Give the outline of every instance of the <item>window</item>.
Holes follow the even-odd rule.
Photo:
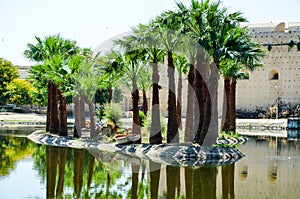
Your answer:
[[[279,79],[279,75],[277,70],[272,70],[271,72],[270,70],[269,76],[269,80],[278,80]]]

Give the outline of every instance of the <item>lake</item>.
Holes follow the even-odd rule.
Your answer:
[[[20,130],[14,130],[0,129],[0,198],[8,199],[35,198],[156,198],[253,198],[299,198],[300,190],[300,140],[296,138],[261,136],[250,137],[246,143],[237,148],[244,153],[245,157],[234,164],[221,166],[185,167],[176,167],[163,165],[145,160],[135,159],[121,160],[116,154],[93,151],[45,146],[36,144],[27,139],[26,135],[32,132],[32,128]]]

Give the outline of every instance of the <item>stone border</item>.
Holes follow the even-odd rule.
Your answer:
[[[112,143],[101,143],[97,141],[76,139],[72,137],[63,137],[47,133],[40,130],[28,135],[29,139],[38,144],[42,144],[60,147],[67,147],[81,149],[86,149],[92,151],[96,151],[111,152],[124,155],[118,157],[125,157],[122,159],[126,160],[129,158],[140,158],[167,165],[180,166],[192,166],[215,165],[225,165],[234,163],[245,156],[237,148],[219,147],[214,146],[210,147],[204,147],[188,144],[160,144],[156,145],[146,144],[122,145],[116,145]]]

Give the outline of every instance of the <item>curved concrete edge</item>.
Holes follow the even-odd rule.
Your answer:
[[[215,147],[217,146],[208,147],[194,146],[186,144],[162,144],[156,145],[144,144],[139,145],[128,145],[120,146],[120,150],[116,152],[135,157],[146,159],[156,162],[168,165],[183,166],[190,166],[213,165],[220,165],[231,164],[235,162],[244,157],[244,155],[237,149],[233,148]]]
[[[155,145],[147,144],[125,145],[116,145],[112,143],[102,143],[90,140],[82,140],[71,137],[64,137],[47,133],[44,131],[38,130],[27,136],[32,141],[38,144],[42,144],[60,147],[67,147],[81,149],[88,149],[97,160],[97,156],[101,156],[101,152],[109,152],[114,153],[114,156],[122,160],[127,161],[138,162],[140,158],[167,165],[180,166],[192,166],[215,165],[219,165],[232,164],[245,156],[237,148],[227,148],[214,146],[210,147],[193,146],[190,144],[161,144]]]

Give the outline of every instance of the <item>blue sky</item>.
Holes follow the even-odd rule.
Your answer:
[[[89,47],[93,50],[102,43],[114,36],[130,30],[130,27],[137,25],[139,23],[145,23],[163,11],[175,8],[175,4],[173,0],[84,0],[0,0],[0,57],[4,58],[12,62],[16,65],[29,65],[29,62],[23,55],[27,43],[35,43],[35,35],[43,38],[45,36],[58,33],[65,38],[72,39],[78,42],[81,47]],[[271,22],[300,22],[300,0],[253,0],[249,1],[237,0],[223,0],[223,4],[231,11],[241,11],[251,23]],[[189,0],[183,0],[183,2],[189,2]]]

